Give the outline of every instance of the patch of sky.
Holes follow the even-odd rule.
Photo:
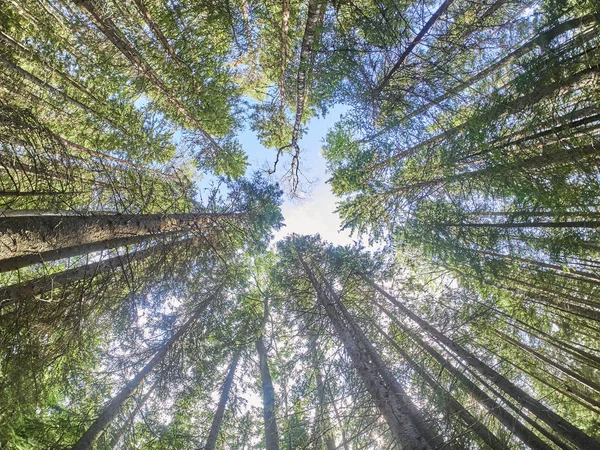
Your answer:
[[[293,198],[286,194],[282,208],[285,226],[275,234],[275,242],[290,234],[320,234],[322,238],[336,245],[345,245],[353,243],[349,231],[340,231],[341,221],[335,210],[337,200],[331,191],[330,185],[326,182],[330,175],[327,173],[325,160],[321,153],[323,140],[327,133],[349,108],[339,104],[333,108],[323,117],[311,119],[306,127],[306,131],[299,142],[301,150],[301,193]],[[264,147],[258,140],[255,134],[248,126],[237,135],[248,158],[247,177],[256,171],[261,171],[267,176],[268,170],[272,168],[276,157],[276,151]],[[282,157],[275,174],[271,175],[272,182],[279,181],[289,166],[289,158]],[[208,189],[215,180],[215,177],[204,175],[196,180],[199,190]]]

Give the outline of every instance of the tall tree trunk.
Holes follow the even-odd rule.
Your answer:
[[[71,450],[91,450],[95,442],[119,413],[124,404],[137,390],[141,384],[157,365],[162,362],[165,357],[174,344],[179,341],[192,326],[206,309],[214,298],[210,298],[202,303],[193,314],[162,346],[155,354],[152,358],[134,378],[125,385],[117,395],[113,397],[98,417],[75,444]]]
[[[450,88],[443,94],[435,98],[421,107],[408,114],[404,119],[409,120],[421,115],[433,106],[435,106],[468,88],[473,86],[493,73],[505,67],[517,59],[523,56],[536,47],[545,45],[555,38],[569,31],[596,23],[597,19],[594,15],[587,15],[582,17],[568,20],[540,33],[536,36],[483,70],[470,78]]]
[[[459,381],[470,394],[474,398],[486,408],[492,416],[493,416],[524,443],[531,448],[537,450],[551,450],[551,447],[520,422],[512,415],[479,387],[460,370],[453,365],[436,350],[418,335],[409,330],[399,321],[395,315],[386,308],[377,302],[373,303],[381,310],[402,330],[410,336],[413,341],[430,355],[446,370]]]
[[[108,449],[115,449],[122,437],[125,433],[130,425],[131,425],[137,414],[145,404],[153,392],[156,386],[156,383],[152,385],[152,386],[136,404],[136,406],[127,419],[122,425],[114,434],[111,439],[108,445]]]
[[[438,8],[421,29],[405,49],[389,72],[385,74],[381,81],[375,90],[375,96],[377,96],[388,86],[390,81],[394,75],[401,67],[411,53],[440,17],[449,7],[453,2],[455,0],[445,0]]]
[[[398,345],[394,339],[390,336],[378,325],[374,324],[375,327],[381,335],[385,337],[392,346],[406,362],[432,389],[438,398],[447,405],[451,413],[456,415],[461,419],[468,429],[473,430],[479,437],[484,442],[492,449],[497,449],[508,450],[508,447],[495,436],[480,420],[475,417],[459,402],[436,381],[428,374],[426,370],[419,365],[416,361],[412,359],[404,349]]]
[[[240,353],[235,353],[223,386],[218,406],[214,416],[204,449],[207,450],[213,450],[215,449],[223,418],[230,391],[233,384],[235,372],[240,358]]]
[[[54,274],[47,275],[4,287],[0,287],[0,306],[3,307],[9,302],[13,302],[29,299],[57,289],[63,288],[68,285],[84,279],[96,277],[102,274],[116,269],[132,262],[140,261],[155,253],[158,247],[162,247],[161,243],[144,250],[136,251],[130,254],[121,255],[68,269]]]
[[[310,358],[315,377],[317,391],[315,422],[315,437],[313,440],[318,448],[324,439],[326,450],[336,450],[335,439],[331,429],[331,424],[326,403],[326,387],[321,368],[319,356],[319,350],[317,344],[317,333],[311,330],[310,343]]]
[[[600,450],[600,443],[538,401],[510,381],[498,372],[481,361],[474,355],[449,338],[408,309],[400,302],[366,277],[362,278],[417,324],[428,334],[439,342],[447,347],[466,363],[487,378],[551,428],[558,434],[581,448],[592,450]]]
[[[47,82],[42,80],[14,63],[0,56],[0,66],[4,67],[10,70],[20,77],[26,80],[40,88],[54,95],[56,95],[95,117],[105,121],[108,124],[115,129],[120,129],[119,126],[110,119],[106,117],[87,105],[74,98]]]
[[[331,285],[327,280],[323,278],[325,284],[336,305],[339,309],[351,332],[356,338],[358,343],[365,349],[372,363],[376,368],[382,378],[392,392],[395,397],[399,398],[412,422],[429,445],[433,448],[443,448],[447,447],[440,435],[436,434],[426,423],[420,412],[413,403],[387,365],[383,360],[373,345],[356,322],[354,318],[349,312]]]
[[[337,336],[342,342],[355,368],[361,377],[367,389],[389,426],[392,434],[404,450],[431,450],[430,445],[418,430],[406,410],[407,405],[399,398],[394,395],[382,379],[377,369],[360,347],[351,330],[345,325],[339,312],[333,300],[325,294],[314,274],[300,254],[298,259],[311,283],[319,301],[325,310],[336,332]]]
[[[0,260],[34,254],[40,254],[44,252],[116,239],[150,235],[158,235],[169,231],[189,229],[196,227],[204,227],[212,223],[235,218],[237,214],[214,214],[193,213],[189,214],[170,214],[166,215],[154,214],[138,215],[120,214],[116,215],[84,216],[77,217],[69,215],[63,216],[17,217],[0,218]]]
[[[261,379],[263,398],[263,412],[265,435],[265,446],[266,450],[279,450],[279,439],[275,414],[275,395],[269,368],[267,351],[262,335],[256,342],[256,349],[259,356],[259,360]]]
[[[4,272],[17,270],[31,265],[84,255],[99,251],[143,243],[166,238],[183,232],[179,230],[166,232],[159,235],[153,234],[149,234],[123,238],[111,239],[103,241],[66,247],[55,250],[49,250],[35,254],[31,254],[9,258],[0,259],[0,273]]]
[[[146,79],[162,94],[181,116],[190,122],[210,143],[215,151],[222,152],[224,151],[210,134],[206,132],[198,120],[194,116],[190,114],[185,105],[169,90],[158,76],[154,70],[143,58],[109,18],[103,16],[92,0],[73,0],[75,4],[84,10],[98,28],[127,59],[137,70],[141,72]]]

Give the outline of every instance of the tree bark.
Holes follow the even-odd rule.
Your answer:
[[[193,213],[189,214],[174,214],[162,215],[158,214],[136,215],[123,214],[115,215],[85,216],[76,217],[71,215],[59,216],[24,217],[12,217],[0,218],[0,260],[35,254],[61,249],[118,239],[160,234],[176,230],[188,230],[205,227],[211,223],[235,218],[237,214],[218,214]]]
[[[157,365],[162,362],[165,357],[174,344],[179,341],[192,326],[206,309],[214,298],[210,298],[202,303],[193,314],[161,347],[152,358],[134,378],[126,384],[116,396],[111,399],[102,412],[70,450],[91,450],[95,442],[119,413],[124,404],[137,390],[141,384]]]
[[[275,414],[275,395],[269,368],[267,351],[262,335],[256,342],[256,349],[259,356],[259,360],[261,379],[263,398],[263,412],[265,435],[265,446],[266,450],[279,450],[279,439]]]
[[[407,413],[405,404],[391,392],[382,379],[375,366],[360,347],[356,339],[349,328],[345,325],[335,304],[323,291],[314,274],[300,254],[298,259],[311,283],[319,301],[324,308],[336,332],[337,336],[342,342],[355,368],[361,377],[367,389],[389,426],[392,434],[404,450],[431,450],[430,445],[421,434]]]
[[[134,409],[131,413],[128,418],[112,437],[108,446],[109,449],[115,449],[117,446],[120,440],[125,433],[128,427],[132,423],[135,418],[137,414],[145,404],[156,387],[156,382],[144,395],[140,401],[136,405]]]
[[[517,401],[524,407],[564,438],[581,448],[592,450],[600,450],[600,443],[566,420],[535,399],[495,370],[481,361],[474,355],[459,345],[412,312],[396,299],[366,277],[362,278],[417,324],[428,334],[451,350],[468,365],[476,370]]]
[[[213,450],[215,449],[223,418],[230,391],[233,384],[235,372],[240,358],[240,353],[235,353],[223,386],[220,398],[211,426],[204,449],[207,450]]]

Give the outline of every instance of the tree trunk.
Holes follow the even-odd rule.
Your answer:
[[[109,18],[103,17],[96,7],[92,0],[73,0],[75,4],[85,11],[98,28],[127,59],[139,71],[147,78],[150,82],[171,104],[181,116],[193,124],[193,125],[210,143],[214,149],[219,152],[224,152],[220,146],[209,133],[205,131],[198,120],[188,112],[184,104],[170,92],[151,67],[142,57],[139,53],[127,40]]]
[[[259,360],[261,379],[263,398],[263,411],[265,435],[265,446],[266,450],[279,450],[279,439],[275,414],[275,395],[271,377],[268,365],[268,358],[267,351],[262,335],[256,342],[256,349],[259,356]]]
[[[207,450],[213,450],[215,449],[224,414],[230,391],[233,384],[235,372],[240,358],[240,353],[235,353],[223,386],[219,402],[212,423],[204,449]]]
[[[108,271],[112,271],[129,263],[142,260],[152,255],[160,244],[154,246],[146,249],[123,255],[119,255],[114,257],[83,265],[57,273],[36,278],[4,287],[0,287],[0,306],[3,307],[10,301],[11,303],[36,297],[48,292],[58,289],[63,288],[68,285],[87,278],[94,278]]]
[[[400,56],[395,64],[383,78],[375,90],[375,96],[377,96],[388,86],[391,79],[395,73],[400,69],[402,65],[413,50],[420,42],[443,13],[447,10],[454,0],[445,0],[438,8],[425,24],[419,32],[413,39]]]
[[[182,338],[185,334],[197,320],[209,305],[213,298],[202,303],[188,320],[179,328],[175,334],[165,342],[152,358],[134,378],[126,384],[116,396],[112,398],[99,416],[85,432],[72,448],[72,450],[91,450],[95,442],[119,413],[124,404],[137,390],[141,384],[157,365],[162,362],[168,352],[178,340]]]
[[[506,66],[538,46],[545,45],[555,38],[567,32],[580,27],[596,23],[597,19],[594,15],[587,15],[582,17],[568,20],[540,33],[518,48],[467,80],[452,87],[443,94],[435,98],[418,109],[413,111],[404,118],[406,121],[412,119],[422,114],[433,106],[437,105],[477,83],[493,73]]]
[[[35,264],[42,263],[89,254],[95,252],[153,241],[154,240],[167,238],[176,234],[183,233],[179,230],[166,232],[159,235],[151,234],[107,240],[98,242],[67,247],[55,250],[51,250],[38,253],[3,259],[0,259],[0,273],[17,270]]]
[[[517,401],[524,407],[554,430],[562,437],[570,441],[581,448],[592,450],[600,450],[600,443],[595,440],[566,420],[535,399],[492,368],[481,361],[474,355],[459,345],[412,312],[392,296],[366,277],[362,278],[374,288],[374,289],[386,298],[431,336],[451,350],[468,365],[476,370]]]
[[[191,214],[174,214],[162,215],[158,214],[136,215],[122,214],[116,215],[84,216],[76,217],[69,215],[63,216],[17,217],[0,218],[0,260],[41,253],[54,250],[86,245],[110,240],[150,235],[158,235],[169,231],[191,229],[197,227],[205,227],[211,223],[225,220],[236,217],[236,214],[211,214],[193,213]]]
[[[389,426],[392,434],[404,450],[432,450],[426,439],[421,434],[407,413],[405,404],[391,392],[382,379],[375,366],[360,347],[356,339],[349,328],[345,325],[335,304],[323,291],[312,271],[302,257],[298,254],[298,259],[311,283],[319,301],[324,308],[336,332],[337,336],[342,342],[355,368],[361,377],[367,389]]]
[[[116,130],[120,128],[110,119],[104,116],[80,101],[70,96],[59,89],[44,81],[10,61],[0,56],[0,66],[7,68],[22,78],[50,93],[56,95],[95,117],[103,120]]]
[[[119,429],[115,432],[110,441],[108,445],[108,449],[115,449],[117,446],[121,438],[125,433],[127,429],[133,421],[138,413],[147,401],[154,390],[156,386],[156,382],[146,393],[142,398],[136,405],[134,409],[131,413],[128,418]]]
[[[429,354],[446,370],[457,379],[472,396],[487,409],[489,413],[493,416],[524,443],[532,449],[543,450],[551,450],[551,447],[542,440],[529,429],[522,424],[512,415],[505,409],[481,389],[460,370],[454,366],[436,350],[416,334],[407,329],[402,323],[398,321],[394,314],[377,302],[373,302],[381,310],[401,329],[410,336],[412,340]]]
[[[307,80],[312,68],[308,60],[313,48],[313,43],[317,28],[320,24],[321,11],[325,6],[323,0],[309,0],[307,16],[307,20],[300,50],[299,67],[297,75],[296,86],[297,93],[296,98],[296,110],[295,121],[292,133],[291,146],[296,149],[300,131],[306,100],[307,84]]]
[[[484,442],[493,450],[499,449],[508,450],[508,447],[502,442],[478,419],[474,416],[435,380],[414,360],[395,341],[395,340],[376,324],[374,324],[379,333],[386,338],[392,346],[408,364],[431,388],[439,399],[447,405],[451,413],[457,415],[461,419],[468,429],[473,430],[479,437]]]
[[[317,390],[315,422],[315,438],[313,439],[317,448],[319,448],[324,437],[324,441],[326,450],[336,450],[335,438],[332,432],[330,419],[326,403],[326,388],[321,369],[317,344],[318,333],[311,331],[310,342],[310,353],[312,368],[314,372]]]

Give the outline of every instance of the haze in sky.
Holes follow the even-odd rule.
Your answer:
[[[279,240],[292,233],[303,234],[314,234],[318,233],[327,241],[336,245],[344,245],[353,243],[348,230],[339,231],[342,225],[339,216],[335,212],[337,200],[331,191],[331,186],[325,182],[331,175],[327,173],[325,160],[321,154],[322,142],[328,131],[346,110],[344,106],[336,106],[323,118],[314,118],[307,124],[307,131],[300,141],[301,155],[301,169],[307,179],[301,178],[302,185],[308,192],[301,194],[302,199],[291,199],[286,195],[282,209],[286,225],[275,234],[275,241]],[[260,144],[252,130],[245,130],[239,137],[245,151],[248,155],[250,165],[247,170],[247,175],[256,170],[266,170],[272,166],[276,154],[274,150],[267,149]],[[277,181],[285,172],[289,163],[289,158],[280,162],[277,173],[273,175],[273,181]]]

